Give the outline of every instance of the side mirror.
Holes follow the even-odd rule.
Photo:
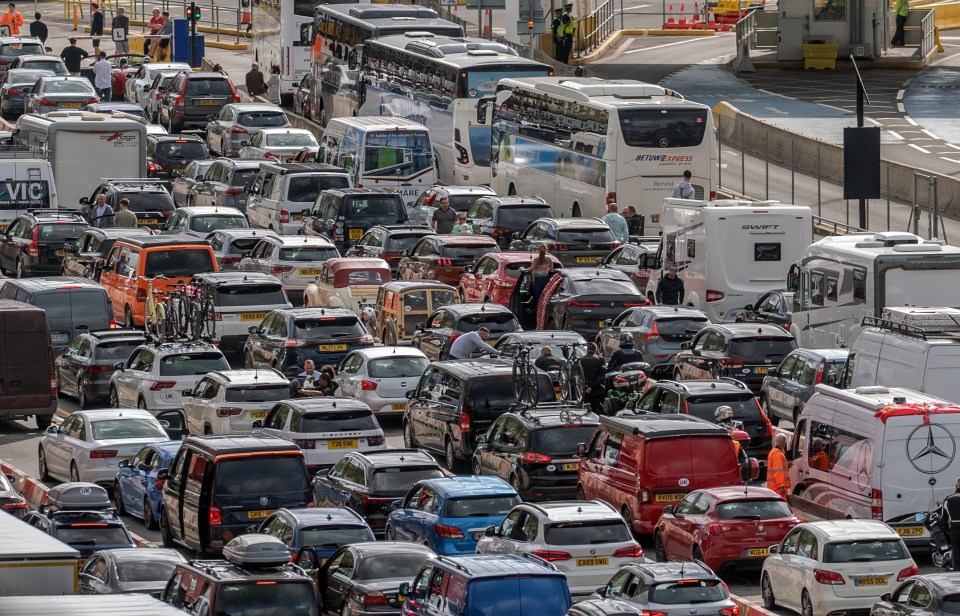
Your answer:
[[[51,435],[56,435],[58,431],[57,427],[51,425],[50,427],[49,425],[45,431],[46,434]]]
[[[244,140],[240,142],[240,146],[242,147],[246,147],[250,144],[249,140]]]
[[[303,547],[297,555],[295,562],[298,567],[308,570],[317,569],[319,561],[316,552],[313,547]]]
[[[191,389],[185,389],[181,391],[182,398],[183,397],[193,397],[193,390]]]
[[[195,182],[198,183],[206,181],[205,178],[205,176],[201,174],[195,177]]]
[[[512,240],[520,240],[521,238],[521,233],[519,232],[513,232],[511,238],[512,236]]]
[[[472,273],[473,269],[472,266],[468,266],[465,266],[463,270],[464,273]]]
[[[691,347],[691,346],[690,342],[682,342],[680,346],[681,349],[685,350],[689,350]]]
[[[609,590],[609,586],[605,586],[597,589],[596,594],[600,596],[602,598],[606,598],[608,594]]]
[[[402,506],[402,499],[397,499],[393,501],[392,501],[389,506],[391,510],[396,510],[401,508]]]
[[[88,197],[81,197],[79,200],[79,204],[84,205],[89,205],[90,201]]]
[[[121,468],[129,468],[130,466],[130,461],[125,459],[123,459],[118,463],[118,467]]]
[[[487,443],[488,438],[486,434],[481,434],[476,437],[475,442],[477,444],[483,444]]]
[[[250,326],[248,329],[249,334],[254,335],[258,335],[259,333],[259,327],[257,326]]]
[[[770,367],[767,372],[767,376],[775,377],[778,373],[778,368],[774,367]]]
[[[301,215],[305,217],[310,215],[310,210],[309,208],[305,208],[301,210]]]
[[[251,251],[242,251],[241,254],[241,258],[249,258],[251,255]]]
[[[604,328],[608,328],[612,326],[612,319],[605,319],[602,323]]]
[[[755,309],[754,308],[753,304],[748,304],[743,308],[747,311],[751,311]]]
[[[405,395],[405,396],[408,400],[412,400],[415,399],[416,395],[416,391],[414,390],[408,390]]]
[[[398,593],[398,599],[402,600],[403,598],[410,597],[414,596],[411,587],[410,583],[404,582],[399,586]]]
[[[888,592],[881,595],[880,598],[881,601],[890,601],[892,597],[892,594]]]
[[[403,257],[409,256],[409,251],[406,249],[405,249],[401,251],[400,256]]]
[[[124,362],[116,362],[114,365],[114,369],[122,372],[125,368]]]
[[[425,331],[425,324],[422,322],[421,322],[416,325],[416,329],[421,332]]]
[[[496,526],[492,525],[485,527],[484,534],[484,536],[489,537],[493,537],[497,535],[497,530]]]
[[[160,469],[157,473],[157,480],[161,481],[165,481],[169,479],[169,469]]]
[[[663,514],[673,514],[674,510],[673,506],[671,505],[667,505],[663,510]]]
[[[318,470],[315,474],[315,477],[324,477],[328,476],[330,469],[328,468]]]
[[[263,420],[259,420],[252,421],[251,427],[254,429],[262,429],[263,427]]]
[[[587,452],[585,443],[578,443],[576,447],[576,455],[582,458],[586,457]]]
[[[777,554],[779,551],[779,544],[775,545],[773,545],[768,548],[769,554],[774,555],[772,554]]]

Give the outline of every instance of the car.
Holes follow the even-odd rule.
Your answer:
[[[214,162],[212,159],[202,159],[189,162],[184,168],[182,172],[172,179],[170,192],[176,207],[182,207],[188,205],[188,199],[193,187],[207,172]]]
[[[806,522],[795,526],[779,544],[769,546],[770,556],[764,561],[761,577],[761,593],[765,608],[772,609],[778,605],[799,613],[818,614],[869,610],[878,597],[894,591],[900,583],[920,573],[898,533],[880,520],[840,519],[827,521]]]
[[[237,157],[242,147],[242,142],[247,141],[260,130],[264,128],[283,128],[292,126],[284,111],[276,105],[256,102],[257,103],[233,103],[223,106],[212,120],[208,122],[206,140],[210,152],[223,157]]]
[[[501,336],[494,345],[502,358],[511,359],[515,358],[522,347],[530,347],[530,357],[535,360],[540,354],[542,348],[550,347],[552,356],[558,359],[564,358],[563,346],[571,347],[578,346],[579,357],[585,355],[586,340],[576,332],[564,330],[536,330],[534,331],[518,331]]]
[[[260,172],[249,189],[246,213],[252,226],[272,230],[283,235],[302,235],[302,219],[318,201],[323,191],[331,189],[348,188],[353,185],[353,178],[345,168],[320,163],[278,162],[271,159],[259,163]]]
[[[375,540],[373,533],[364,520],[355,512],[348,508],[324,507],[307,507],[294,509],[281,509],[273,513],[260,524],[256,532],[263,535],[276,537],[286,545],[292,557],[296,557],[304,547],[314,548],[314,555],[324,562],[339,548],[344,545]]]
[[[175,210],[172,197],[161,179],[133,178],[129,179],[104,179],[89,197],[80,198],[81,212],[88,220],[100,194],[105,196],[107,204],[116,212],[120,211],[119,201],[125,197],[129,202],[129,210],[136,214],[138,226],[157,229],[162,227]]]
[[[466,213],[477,199],[482,196],[496,196],[496,192],[488,186],[451,186],[437,184],[421,193],[414,205],[409,210],[409,217],[411,222],[424,224],[431,226],[434,211],[439,207],[439,201],[441,197],[446,197],[449,201],[450,207],[456,211]]]
[[[4,118],[12,118],[24,113],[24,104],[26,96],[31,92],[36,82],[42,77],[52,77],[56,74],[50,71],[29,69],[7,70],[6,76],[0,89],[0,112]]]
[[[589,440],[599,422],[597,417],[581,408],[562,405],[548,405],[542,408],[535,408],[503,414],[478,438],[472,461],[473,472],[477,475],[493,475],[509,482],[525,501],[571,500],[576,498],[579,461],[577,445]]]
[[[496,196],[480,196],[466,212],[474,233],[493,237],[502,250],[509,249],[514,233],[521,232],[533,222],[541,218],[552,218],[554,214],[553,209],[540,197],[525,197],[513,195],[504,197]]]
[[[379,287],[391,281],[392,275],[387,262],[378,258],[338,257],[328,259],[320,265],[315,281],[307,285],[304,291],[304,306],[315,306],[348,307],[358,314],[368,307],[372,309],[379,292]]]
[[[418,349],[406,347],[391,347],[384,346],[356,350],[346,356],[340,363],[337,369],[337,379],[339,386],[337,397],[352,398],[364,402],[380,416],[401,416],[406,410],[406,393],[415,388],[417,382],[429,363],[429,359]]]
[[[202,342],[188,343],[143,344],[136,349],[126,361],[116,362],[109,389],[109,405],[115,408],[122,407],[158,411],[178,408],[182,398],[182,391],[195,387],[204,375],[213,370],[230,370],[229,366],[222,352],[214,345]]]
[[[793,336],[779,326],[768,324],[740,323],[710,324],[702,330],[691,340],[682,344],[683,349],[676,355],[675,379],[708,379],[728,376],[743,381],[756,395],[761,392],[763,380],[771,367],[777,366],[798,346]]]
[[[507,305],[513,292],[522,269],[529,268],[531,262],[537,255],[536,253],[511,251],[491,253],[480,257],[474,265],[465,267],[459,282],[459,292],[462,303],[489,302]],[[554,255],[548,255],[556,270],[564,267]]]
[[[167,180],[171,180],[182,174],[188,164],[194,160],[209,159],[210,155],[203,140],[199,136],[193,135],[148,135],[146,144],[147,152],[147,177]]]
[[[658,561],[700,561],[718,573],[730,569],[740,572],[752,569],[760,569],[764,560],[769,554],[769,545],[783,539],[790,530],[800,522],[783,499],[773,490],[763,487],[752,486],[746,490],[739,487],[710,488],[691,492],[675,505],[667,506],[657,525],[654,534],[654,544]]]
[[[493,237],[470,235],[429,235],[422,238],[403,255],[397,268],[399,278],[405,280],[434,280],[452,285],[457,285],[466,267],[473,265],[482,255],[501,251]]]
[[[335,246],[328,240],[316,237],[268,235],[266,231],[261,231],[264,235],[249,253],[244,252],[238,266],[239,271],[267,273],[280,278],[289,299],[298,305],[302,304],[306,287],[314,281],[321,271],[321,265],[329,259],[341,256]]]
[[[758,398],[763,409],[775,426],[782,418],[791,421],[796,425],[806,401],[811,397],[819,383],[835,386],[839,381],[850,353],[849,349],[795,349],[778,366],[769,368],[763,380]]]
[[[946,616],[957,599],[959,591],[957,577],[949,572],[915,575],[907,579],[888,595],[884,595],[871,607],[870,616],[896,616],[922,613],[934,616]]]
[[[596,267],[597,259],[601,258],[621,244],[614,237],[607,224],[598,218],[542,218],[530,224],[523,232],[516,234],[510,244],[510,250],[519,251],[537,251],[540,245],[547,245],[549,251],[557,256],[565,267]]]
[[[443,555],[470,554],[475,552],[477,542],[488,526],[500,524],[508,513],[520,502],[520,497],[510,485],[497,477],[457,476],[422,480],[417,482],[389,515],[386,522],[385,537],[387,541],[399,540],[428,545],[435,553]]]
[[[640,244],[631,243],[615,248],[605,256],[597,260],[597,267],[615,269],[623,272],[629,276],[638,289],[645,290],[650,276],[650,269],[648,262],[647,255],[653,255],[656,250]]]
[[[71,76],[40,77],[29,94],[26,95],[24,103],[25,113],[46,113],[63,109],[78,109],[88,104],[99,102],[99,97],[91,84],[86,78]]]
[[[181,62],[147,62],[140,65],[134,74],[125,79],[123,99],[129,102],[137,103],[142,108],[146,107],[146,102],[150,92],[147,88],[151,85],[158,74],[165,72],[178,73],[182,71],[193,71],[189,63]]]
[[[385,449],[385,435],[376,418],[368,406],[359,401],[326,397],[306,397],[275,403],[265,419],[254,421],[254,428],[268,434],[294,441],[302,450],[309,470],[332,467],[348,450],[365,452]]]
[[[726,585],[711,569],[701,562],[680,563],[637,563],[625,565],[587,601],[595,608],[618,608],[623,604],[636,607],[647,615],[656,613],[674,616],[681,614],[715,614],[719,616],[736,616],[740,609],[730,595]],[[623,614],[623,611],[607,611],[611,613]]]
[[[295,115],[304,117],[312,121],[316,122],[316,117],[313,111],[310,101],[314,85],[316,78],[310,73],[306,73],[294,89],[293,98],[293,111]]]
[[[488,344],[492,344],[501,336],[521,329],[515,316],[509,309],[499,304],[449,304],[436,309],[424,322],[417,324],[417,330],[413,338],[412,344],[432,360],[449,359],[450,345],[462,334],[475,331],[482,327],[488,328],[489,334]]]
[[[260,171],[260,161],[250,160],[234,160],[222,157],[214,160],[204,175],[198,176],[186,198],[186,206],[220,206],[233,207],[241,211],[245,211],[248,198],[247,190],[252,186]]]
[[[65,276],[71,276],[82,277],[96,280],[106,258],[116,241],[123,237],[134,237],[151,235],[151,230],[144,228],[121,228],[113,227],[104,229],[93,227],[83,232],[79,237],[74,245],[69,246],[67,255],[62,259],[60,275]]]
[[[63,60],[59,57],[43,53],[45,54],[26,54],[17,56],[10,64],[7,70],[41,70],[51,72],[58,76],[65,76],[70,74]]]
[[[61,396],[71,396],[76,398],[81,409],[90,407],[91,403],[107,400],[109,393],[109,384],[117,362],[126,360],[130,354],[146,341],[143,330],[126,329],[89,330],[80,332],[63,354],[56,357],[55,366],[57,389]]]
[[[408,224],[394,225],[376,225],[366,231],[359,241],[348,249],[344,256],[351,257],[360,257],[379,258],[387,261],[395,278],[404,249],[408,250],[421,238],[427,235],[435,235],[434,231],[428,227]]]
[[[235,434],[251,432],[253,421],[265,419],[275,403],[292,397],[290,381],[275,369],[241,370],[218,370],[207,373],[200,379],[195,388],[187,389],[182,392],[183,397],[179,407],[187,418],[188,431],[193,434]]]
[[[314,501],[319,507],[348,507],[362,516],[375,534],[382,536],[384,532],[387,516],[392,509],[392,503],[405,494],[419,480],[448,476],[433,457],[422,451],[414,449],[386,449],[381,451],[349,452],[331,468],[318,471],[312,482]]]
[[[335,244],[340,251],[344,252],[361,239],[366,230],[378,225],[406,223],[406,211],[403,199],[398,192],[385,188],[331,188],[322,191],[311,208],[302,212],[300,232],[305,235],[321,236],[327,238]]]
[[[143,109],[134,103],[130,103],[121,101],[107,101],[103,102],[91,103],[81,107],[80,111],[110,115],[117,113],[129,114],[146,122],[147,117]]]
[[[83,564],[78,574],[79,595],[97,595],[135,593],[149,594],[158,598],[175,570],[177,564],[186,563],[186,559],[177,551],[168,549],[128,548],[99,550]]]
[[[322,161],[323,157],[322,146],[318,145],[316,146],[309,146],[302,148],[298,154],[292,159],[292,162],[301,163],[318,163]]]
[[[431,281],[399,281],[395,280],[380,287],[375,308],[376,313],[374,321],[380,340],[387,346],[395,346],[400,343],[411,341],[415,333],[417,324],[424,322],[427,316],[440,307],[459,302],[455,287]]]
[[[636,350],[651,367],[671,362],[676,354],[681,351],[681,346],[710,323],[706,315],[697,309],[690,307],[648,305],[639,307],[628,308],[605,324],[595,338],[599,353],[607,360],[620,348],[620,335],[632,334]]]
[[[51,210],[34,210],[18,215],[0,235],[0,270],[21,278],[28,276],[59,274],[63,260],[70,252],[69,247],[89,228],[86,220],[78,214]]]
[[[197,128],[206,129],[211,116],[216,114],[224,105],[231,103],[239,103],[241,99],[228,75],[217,72],[195,72],[191,70],[178,73],[170,83],[167,89],[161,96],[157,104],[157,122],[166,127],[170,134],[179,134],[186,128]]]
[[[188,206],[179,208],[168,218],[162,228],[164,234],[189,236],[204,239],[212,232],[221,229],[242,229],[249,228],[247,220],[243,213],[232,207]]]
[[[112,488],[121,460],[130,459],[146,444],[171,440],[158,419],[147,411],[138,409],[114,409],[105,409],[76,411],[61,423],[59,427],[50,426],[40,440],[38,451],[40,479],[47,480],[52,477],[74,482],[80,481],[96,483]]]
[[[276,232],[260,229],[242,228],[240,229],[221,229],[211,232],[206,238],[215,252],[219,271],[225,271],[238,270],[244,252],[251,252],[258,242],[265,237],[277,237]]]
[[[150,57],[142,54],[133,53],[108,55],[106,59],[111,66],[111,100],[118,101],[124,101],[127,81],[139,71],[140,67],[150,62]],[[80,75],[86,77],[92,84],[95,78],[94,67],[98,59],[91,54],[88,65],[81,68]],[[126,101],[133,103],[137,101]]]
[[[539,504],[527,503],[516,505],[498,526],[489,526],[477,543],[476,550],[478,554],[498,553],[517,554],[531,554],[549,562],[566,575],[571,594],[575,596],[591,594],[624,564],[644,560],[642,547],[634,539],[626,523],[616,510],[608,504],[600,500],[587,502],[570,500]]]
[[[0,39],[0,78],[4,77],[7,71],[7,67],[20,55],[37,54],[45,54],[46,50],[42,42],[37,37],[23,36],[2,36]]]
[[[0,474],[0,510],[18,518],[23,518],[29,509],[26,499],[17,492],[13,485],[12,477],[6,474]]]
[[[131,459],[120,461],[113,485],[113,496],[119,514],[132,516],[143,520],[147,529],[152,530],[159,528],[160,508],[162,497],[162,484],[156,476],[161,469],[167,469],[179,450],[182,440],[155,442],[145,446]]]
[[[746,322],[769,323],[778,325],[788,331],[791,330],[794,293],[790,291],[775,290],[765,293],[759,296],[755,302],[748,304],[741,310],[728,312],[727,319],[738,322]]]
[[[155,123],[157,120],[157,112],[161,95],[166,91],[173,79],[177,75],[177,71],[170,71],[157,73],[152,82],[144,87],[143,91],[147,95],[144,102],[143,111],[148,121]]]
[[[239,158],[256,159],[270,158],[285,162],[291,161],[304,147],[318,146],[317,139],[311,131],[307,129],[280,127],[282,128],[263,128],[252,136],[248,142],[242,142],[243,146],[239,153]]]

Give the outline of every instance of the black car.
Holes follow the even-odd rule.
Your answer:
[[[675,354],[681,350],[681,344],[688,341],[711,322],[705,314],[694,308],[670,306],[650,306],[629,308],[604,325],[596,337],[596,341],[599,353],[607,360],[620,348],[620,335],[628,333],[633,336],[635,348],[642,356],[644,361],[654,366],[671,362]]]
[[[390,266],[392,271],[396,277],[399,263],[403,255],[403,251],[409,251],[418,240],[427,235],[432,235],[436,234],[431,228],[425,226],[400,224],[401,225],[378,225],[368,230],[357,243],[348,249],[344,256],[369,257],[384,259]]]
[[[86,218],[90,219],[99,195],[104,194],[108,205],[117,213],[120,209],[120,199],[128,198],[130,211],[136,214],[139,226],[154,229],[162,227],[175,210],[173,200],[162,180],[152,179],[108,179],[98,186],[89,198],[80,198],[81,212]]]
[[[402,198],[397,192],[384,188],[339,188],[323,190],[313,206],[302,213],[301,225],[304,234],[320,236],[330,239],[342,254],[361,239],[366,231],[377,225],[386,224],[404,224],[407,220],[406,209]]]
[[[787,332],[791,330],[794,293],[790,291],[777,290],[762,294],[755,302],[746,305],[743,310],[733,311],[735,315],[727,315],[734,317],[737,322],[748,322],[769,323],[783,327]]]
[[[515,233],[520,232],[527,228],[532,222],[542,218],[551,218],[555,215],[550,205],[540,197],[501,196],[482,196],[476,200],[467,213],[468,220],[473,228],[473,233],[488,235],[496,240],[501,249],[508,249]]]
[[[195,128],[206,129],[208,123],[219,111],[224,106],[231,103],[239,103],[241,99],[228,76],[218,72],[193,72],[185,71],[176,75],[158,101],[158,123],[164,126],[170,134],[179,134],[186,128]]]
[[[509,308],[493,303],[480,304],[452,304],[440,307],[429,316],[424,323],[418,324],[412,343],[432,360],[449,359],[450,346],[459,335],[469,332],[477,331],[480,327],[486,327],[491,334],[487,344],[491,344],[503,334],[520,330],[519,322]]]
[[[882,595],[878,602],[874,604],[870,612],[872,616],[946,616],[955,612],[955,607],[960,599],[960,580],[953,571],[918,575],[907,578],[891,593]]]
[[[259,366],[273,367],[287,376],[298,376],[302,371],[303,361],[312,359],[318,367],[326,364],[337,365],[350,351],[373,346],[373,339],[352,310],[343,308],[292,308],[272,311],[258,326],[251,326],[244,350],[244,366],[248,368]]]
[[[580,459],[576,452],[578,443],[589,442],[599,422],[599,417],[580,408],[561,405],[546,405],[522,411],[506,413],[498,418],[485,434],[480,437],[473,458],[473,474],[497,476],[510,483],[525,501],[576,500],[579,463]]]
[[[109,594],[140,593],[149,594],[158,598],[172,575],[177,565],[187,561],[179,552],[169,549],[118,548],[114,549],[99,550],[82,565],[78,577],[80,595],[93,594],[102,595]]]
[[[387,516],[392,509],[391,504],[397,499],[402,497],[418,480],[447,476],[433,457],[419,450],[391,449],[378,451],[348,453],[331,469],[318,471],[313,481],[314,502],[319,507],[348,507],[361,515],[377,536],[383,534]]]
[[[530,224],[522,233],[515,234],[509,250],[518,251],[536,251],[540,245],[546,245],[551,253],[559,259],[565,267],[595,267],[598,259],[605,256],[613,249],[620,245],[605,222],[596,218],[542,218]]]
[[[172,180],[184,172],[186,166],[194,160],[201,160],[211,158],[203,139],[196,135],[147,135],[147,177],[168,180]]]
[[[725,376],[735,378],[745,383],[755,394],[759,394],[764,378],[771,367],[779,365],[784,358],[797,347],[795,339],[786,331],[777,325],[747,323],[712,324],[699,332],[693,340],[683,343],[683,350],[676,356],[675,379],[714,379]]]
[[[32,210],[18,216],[13,221],[0,236],[0,269],[19,278],[30,275],[59,275],[64,257],[70,255],[70,248],[89,226],[81,215],[53,210]]]
[[[110,382],[116,363],[126,361],[137,347],[145,342],[145,335],[142,330],[122,329],[108,329],[82,333],[76,337],[64,353],[58,356],[55,361],[57,388],[61,395],[68,395],[76,398],[81,409],[88,407],[91,402],[106,400],[108,398]]]
[[[102,265],[117,239],[150,235],[150,230],[138,228],[118,228],[114,227],[103,229],[93,227],[86,230],[78,239],[75,244],[68,248],[69,255],[64,258],[61,267],[61,275],[82,277],[96,279],[102,268],[97,265]]]

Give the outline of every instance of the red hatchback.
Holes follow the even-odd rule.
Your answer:
[[[504,252],[487,254],[477,261],[476,266],[466,268],[460,279],[459,288],[462,303],[492,302],[507,306],[522,269],[528,267],[535,256],[536,252]],[[563,266],[556,257],[550,255],[554,268],[559,269]]]
[[[720,572],[724,567],[734,566],[739,569],[760,569],[764,560],[769,554],[769,546],[779,543],[800,520],[794,516],[787,503],[773,491],[767,488],[738,486],[712,488],[692,491],[674,506],[666,508],[655,529],[654,541],[658,561],[680,561],[703,560],[712,570]]]

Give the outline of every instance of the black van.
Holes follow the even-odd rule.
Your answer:
[[[21,302],[0,298],[0,419],[20,419],[35,415],[38,429],[44,430],[49,426],[57,407],[56,377],[54,371],[54,356],[47,319],[42,309]]]
[[[311,209],[302,211],[302,232],[307,235],[323,236],[331,240],[342,254],[359,240],[367,230],[377,225],[404,224],[407,220],[406,208],[402,197],[397,192],[384,188],[344,188],[323,190]]]
[[[231,539],[245,533],[277,509],[306,507],[312,500],[310,481],[303,454],[297,445],[286,440],[262,434],[238,435],[187,437],[169,468],[159,471],[158,479],[164,481],[163,493],[160,507],[160,524],[163,546],[169,547],[179,544],[202,554],[218,554]]]

